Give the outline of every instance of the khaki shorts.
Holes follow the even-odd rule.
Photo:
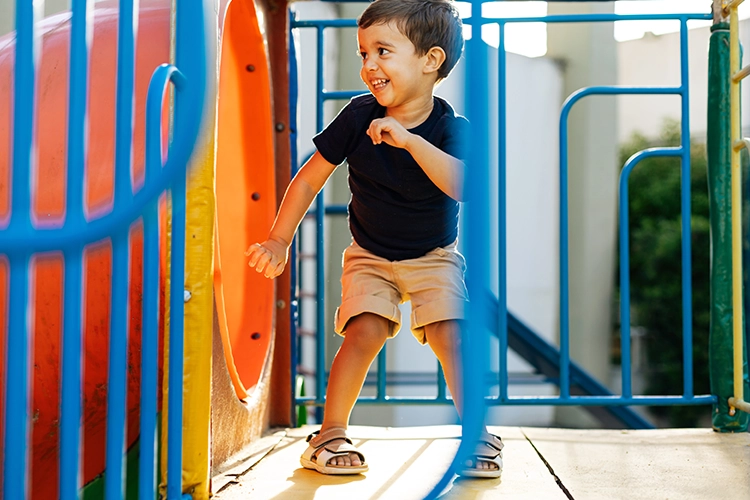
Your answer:
[[[455,242],[449,246],[436,249],[419,258],[397,261],[391,261],[374,255],[354,242],[343,252],[342,302],[335,315],[335,331],[343,337],[348,320],[365,312],[374,313],[391,321],[389,337],[394,337],[401,327],[401,314],[398,304],[411,300],[411,331],[421,344],[426,344],[424,326],[435,322],[465,318],[465,309],[468,304],[468,293],[464,282],[465,258],[457,251]]]

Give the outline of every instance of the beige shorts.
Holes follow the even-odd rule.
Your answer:
[[[468,293],[464,282],[465,258],[457,251],[455,242],[449,246],[436,249],[419,258],[399,261],[392,261],[376,256],[354,242],[343,252],[342,302],[335,315],[335,331],[343,337],[348,320],[365,312],[377,314],[391,321],[390,337],[394,337],[401,327],[401,314],[398,304],[411,300],[411,331],[420,343],[426,344],[424,326],[435,322],[465,318],[465,309],[468,304]]]

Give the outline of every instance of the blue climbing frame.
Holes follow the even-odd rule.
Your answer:
[[[691,20],[712,20],[710,13],[638,15],[596,14],[550,15],[538,17],[464,19],[464,23],[474,26],[473,33],[479,32],[479,24],[498,24],[500,36],[500,49],[498,53],[498,108],[499,182],[496,188],[499,194],[499,226],[491,229],[488,218],[489,206],[465,218],[467,222],[465,244],[470,269],[488,269],[489,257],[477,252],[476,247],[488,248],[481,235],[498,232],[499,294],[485,299],[482,311],[489,311],[490,331],[499,338],[500,364],[498,376],[499,396],[484,396],[486,403],[496,405],[572,405],[609,407],[613,411],[628,409],[618,407],[633,405],[686,405],[715,403],[714,395],[697,395],[693,394],[691,251],[690,235],[690,155],[688,55],[687,23]],[[645,87],[599,86],[579,89],[566,99],[560,115],[560,204],[559,213],[560,249],[560,342],[559,351],[528,330],[507,310],[506,275],[506,114],[506,53],[503,47],[505,26],[512,23],[597,23],[629,20],[677,20],[680,24],[680,85],[675,87]],[[568,116],[574,105],[588,95],[679,95],[682,103],[681,142],[679,147],[649,149],[636,154],[627,161],[620,178],[619,223],[620,246],[622,386],[620,395],[611,394],[578,368],[570,359],[568,203]],[[681,159],[681,172],[683,348],[683,393],[679,395],[647,396],[633,394],[631,383],[629,242],[628,219],[628,180],[630,172],[643,159],[656,156],[673,156]],[[508,396],[509,379],[506,360],[509,343],[509,325],[511,342],[516,334],[527,337],[529,349],[544,350],[546,363],[555,366],[559,373],[559,396]],[[317,230],[316,249],[316,377],[315,396],[302,397],[292,394],[296,405],[324,405],[326,363],[325,356],[325,268],[323,232],[326,215],[346,214],[346,207],[341,205],[325,206],[322,192],[317,198],[310,215],[315,217]],[[466,110],[475,131],[486,130],[487,88],[487,68],[486,45],[475,36],[466,46]],[[291,29],[313,29],[317,31],[316,122],[318,131],[323,129],[323,105],[325,101],[351,98],[362,91],[329,91],[324,88],[324,29],[329,28],[357,27],[355,20],[291,20]],[[386,395],[385,348],[378,357],[377,396],[360,398],[357,403],[394,404],[444,404],[452,402],[446,397],[443,378],[438,374],[438,397],[400,398]],[[469,189],[465,210],[486,202],[489,198],[476,190],[486,185],[486,175],[473,178],[482,182],[466,182]],[[469,173],[486,172],[487,158],[474,157]],[[469,151],[487,151],[482,142],[489,139],[475,133]],[[598,388],[594,395],[576,395],[571,386]],[[490,287],[481,285],[470,291],[472,297],[486,297]],[[297,78],[292,74],[292,121],[295,116]],[[469,286],[487,278],[469,274],[466,279]],[[632,427],[649,426],[647,422],[636,418],[630,420]],[[298,168],[296,145],[293,137],[293,172]],[[292,326],[296,328],[299,310],[292,309]],[[293,348],[292,368],[298,365],[297,350]],[[476,96],[485,96],[477,109],[473,102]],[[291,51],[291,69],[296,72],[295,54]],[[294,303],[299,304],[299,287],[295,287]],[[296,347],[297,334],[294,329],[292,345]],[[477,10],[482,2],[472,2],[472,7]],[[480,359],[475,350],[471,359]],[[549,351],[557,354],[556,358],[550,358]]]

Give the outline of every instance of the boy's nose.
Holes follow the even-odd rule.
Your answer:
[[[369,71],[377,69],[377,64],[371,59],[366,59],[364,62],[364,68]]]

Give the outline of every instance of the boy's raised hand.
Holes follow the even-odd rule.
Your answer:
[[[255,268],[257,272],[262,273],[268,278],[274,278],[280,275],[284,270],[288,257],[289,244],[273,239],[269,239],[261,243],[256,243],[250,246],[244,255],[249,257],[248,265],[252,268]]]
[[[395,119],[391,117],[385,117],[373,120],[370,125],[366,133],[372,140],[374,145],[380,144],[383,142],[392,146],[400,148],[406,148],[408,141],[413,135]]]

